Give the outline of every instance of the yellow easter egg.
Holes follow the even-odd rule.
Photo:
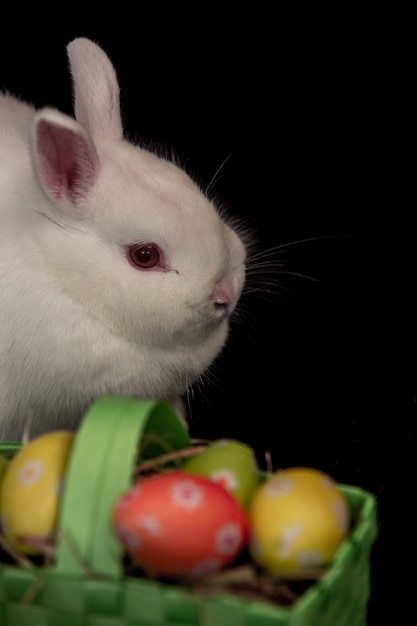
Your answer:
[[[267,479],[258,489],[253,497],[248,511],[250,528],[249,551],[254,561],[274,575],[291,576],[313,568],[324,567],[330,562],[337,549],[347,534],[350,522],[350,513],[347,502],[332,478],[319,470],[309,468],[297,467],[278,471]]]
[[[53,431],[35,438],[21,448],[10,461],[2,483],[0,508],[2,532],[12,547],[28,554],[37,552],[33,548],[25,545],[21,539],[25,536],[29,536],[39,539],[46,539],[51,537],[56,529],[59,503],[66,467],[74,437],[74,433],[70,431]]]
[[[8,467],[8,460],[5,455],[1,454],[0,455],[0,504],[1,502],[1,493],[3,481],[3,479],[6,473],[6,471]],[[1,508],[0,510],[0,515],[1,513]]]

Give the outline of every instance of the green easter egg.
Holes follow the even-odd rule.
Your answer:
[[[251,447],[244,443],[235,440],[223,439],[209,444],[203,451],[191,457],[185,461],[182,469],[187,472],[207,477],[226,488],[238,501],[243,507],[247,507],[259,482],[259,472],[254,451]]]

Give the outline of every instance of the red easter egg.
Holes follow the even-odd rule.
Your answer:
[[[236,558],[248,540],[248,524],[245,513],[236,499],[223,487],[206,477],[193,475],[178,470],[155,475],[141,480],[124,493],[117,503],[114,512],[114,526],[117,534],[132,561],[154,574],[176,577],[199,577],[219,570]]]

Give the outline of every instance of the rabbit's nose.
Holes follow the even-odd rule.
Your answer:
[[[237,287],[234,282],[231,278],[223,277],[216,283],[213,292],[212,299],[217,310],[222,311],[225,315],[230,308],[236,297]]]

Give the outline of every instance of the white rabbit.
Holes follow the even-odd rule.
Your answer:
[[[20,440],[30,415],[30,437],[55,428],[75,428],[93,400],[105,394],[166,400],[178,408],[187,390],[204,374],[222,350],[228,335],[230,320],[245,283],[246,247],[243,234],[229,223],[200,187],[173,161],[128,141],[123,135],[117,76],[109,58],[97,44],[86,38],[76,38],[67,47],[73,87],[75,119],[50,107],[38,110],[8,94],[0,94],[0,441]]]

